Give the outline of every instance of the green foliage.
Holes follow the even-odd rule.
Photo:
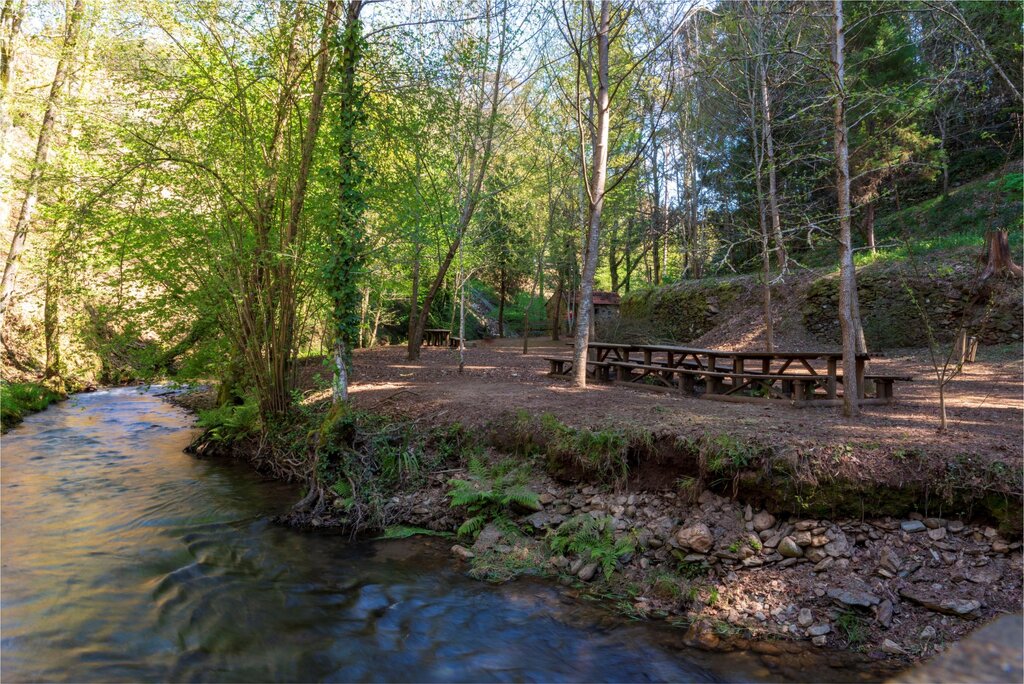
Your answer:
[[[864,643],[867,638],[868,633],[866,620],[861,616],[850,610],[844,610],[835,621],[836,628],[851,647],[855,647]]]
[[[751,464],[760,452],[759,448],[736,437],[724,433],[713,437],[706,436],[702,443],[702,451],[709,471],[715,474],[734,473],[747,467]]]
[[[563,461],[575,465],[587,474],[603,480],[625,478],[628,473],[627,455],[631,446],[649,444],[651,439],[649,433],[641,432],[630,434],[623,430],[608,429],[602,430],[591,430],[567,426],[550,413],[544,413],[540,419],[540,430],[545,442],[545,448],[549,461],[557,469]]]
[[[449,532],[437,531],[418,527],[397,525],[385,528],[384,533],[380,538],[383,539],[404,539],[416,536],[431,536],[435,537],[448,538],[452,536]]]
[[[226,405],[219,407],[200,411],[197,425],[205,431],[205,439],[211,442],[228,444],[240,441],[257,433],[260,429],[260,419],[258,407],[251,399],[240,405]]]
[[[637,544],[635,538],[628,534],[616,539],[611,517],[595,518],[589,515],[577,515],[563,522],[554,532],[548,541],[553,551],[564,554],[571,553],[576,554],[590,561],[598,563],[606,579],[610,579],[620,558],[635,552]]]
[[[466,507],[469,517],[456,531],[459,536],[475,537],[489,521],[506,528],[512,527],[510,513],[515,506],[530,510],[540,510],[539,496],[526,487],[523,472],[508,459],[488,467],[480,458],[474,457],[469,462],[469,480],[453,478],[448,482],[452,488],[447,494],[453,507]]]
[[[23,420],[26,415],[43,410],[52,403],[62,400],[65,396],[48,388],[44,385],[35,383],[11,383],[4,381],[0,381],[0,424],[5,431]]]

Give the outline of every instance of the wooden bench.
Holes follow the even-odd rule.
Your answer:
[[[449,337],[449,344],[450,348],[457,349],[460,347],[460,344],[463,340],[463,338],[455,336]]]
[[[541,358],[543,358],[549,362],[550,366],[549,375],[554,376],[568,376],[572,370],[573,358],[546,356]],[[610,380],[609,374],[611,363],[602,361],[595,361],[587,360],[587,373],[589,377],[606,381]]]

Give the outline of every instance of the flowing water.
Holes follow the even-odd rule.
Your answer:
[[[182,453],[191,436],[191,420],[183,411],[138,388],[124,388],[77,396],[28,419],[2,440],[2,522],[0,606],[0,677],[5,681],[483,681],[743,681],[771,676],[751,658],[708,655],[678,647],[680,633],[655,624],[622,622],[597,608],[569,599],[549,583],[524,580],[496,587],[473,581],[435,544],[418,541],[351,543],[337,536],[299,533],[267,521],[299,496],[295,488],[261,479],[242,465],[196,459]]]

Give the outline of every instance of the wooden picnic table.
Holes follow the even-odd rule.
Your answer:
[[[654,388],[694,392],[694,381],[704,381],[705,398],[741,401],[756,401],[774,397],[791,399],[799,403],[815,398],[818,405],[839,403],[838,386],[843,383],[840,368],[843,352],[827,351],[741,351],[701,348],[661,344],[634,344],[603,342],[593,342],[588,345],[588,364],[597,364],[605,377],[610,379],[612,370],[618,382],[645,384]],[[910,377],[880,374],[865,376],[865,364],[872,357],[865,353],[856,355],[855,362],[859,401],[870,403],[890,403],[893,399],[892,387],[895,381],[910,381]],[[865,398],[865,378],[875,382],[876,390],[874,397]],[[824,396],[815,393],[818,388],[824,389]],[[824,367],[816,367],[814,362],[824,362]],[[639,353],[643,360],[631,358]],[[663,359],[655,360],[655,355],[663,355]]]
[[[771,394],[774,383],[782,381],[784,395],[791,395],[798,400],[812,397],[815,386],[824,386],[826,399],[837,401],[837,387],[841,380],[839,366],[843,356],[842,352],[822,351],[738,351],[655,344],[634,346],[642,355],[649,374],[656,365],[669,369],[679,369],[684,366],[699,372],[703,369],[709,394],[732,395],[740,390],[754,385],[765,388]],[[857,354],[855,363],[858,382],[858,398],[864,400],[865,363],[870,359],[870,354]],[[653,356],[662,353],[667,357],[663,363],[655,364]],[[812,361],[824,361],[826,367],[822,369],[814,366]],[[720,382],[726,376],[732,381],[728,388]],[[891,391],[891,381],[885,380],[885,392]]]
[[[653,353],[662,352],[668,356],[666,366],[676,368],[690,358],[699,367],[719,371],[718,360],[729,360],[732,373],[734,390],[738,388],[743,377],[754,373],[770,376],[796,375],[805,376],[826,375],[826,397],[833,400],[837,398],[838,368],[843,356],[842,352],[822,351],[740,351],[707,349],[668,345],[638,345],[639,350],[644,354],[645,365],[651,365]],[[871,358],[869,354],[863,353],[856,356],[856,372],[859,398],[864,399],[864,371],[866,362]],[[826,366],[822,374],[810,363],[817,360],[825,360]],[[752,370],[747,365],[752,361],[759,366]],[[797,372],[791,371],[792,366]]]
[[[424,342],[426,346],[448,346],[448,339],[451,333],[448,329],[424,329]]]

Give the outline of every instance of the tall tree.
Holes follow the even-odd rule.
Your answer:
[[[846,113],[848,95],[845,80],[845,33],[842,0],[833,0],[831,48],[832,48],[831,77],[834,90],[834,144],[840,249],[839,316],[842,339],[843,361],[843,413],[850,418],[859,415],[859,379],[856,373],[858,314],[855,307],[856,299],[856,273],[853,258],[851,218],[849,149]]]
[[[49,93],[43,118],[37,139],[35,155],[30,171],[6,261],[0,291],[0,329],[6,314],[7,309],[14,291],[19,264],[29,232],[34,210],[38,197],[41,181],[49,159],[50,146],[57,116],[61,107],[64,89],[75,53],[85,9],[83,0],[76,0],[65,22],[62,47]],[[12,14],[11,20],[21,21],[6,2],[3,14]],[[9,65],[5,64],[3,69],[9,69]]]

